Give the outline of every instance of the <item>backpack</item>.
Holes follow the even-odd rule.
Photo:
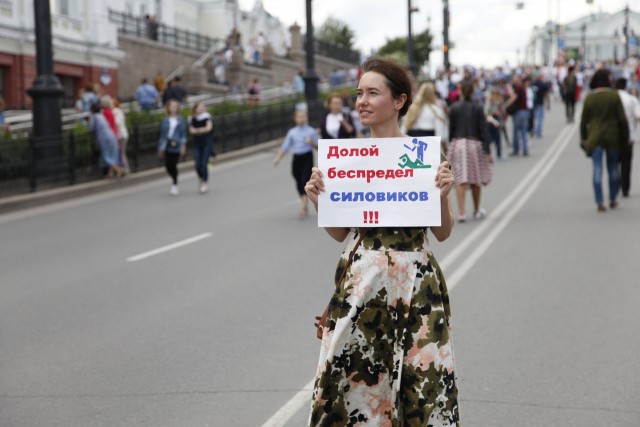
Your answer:
[[[577,80],[575,76],[576,75],[570,75],[566,77],[565,76],[563,83],[564,90],[565,94],[570,94],[575,92],[577,85]]]

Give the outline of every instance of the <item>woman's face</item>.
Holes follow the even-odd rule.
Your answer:
[[[338,97],[335,96],[331,98],[329,105],[329,109],[332,114],[338,114],[343,111],[342,110],[343,105],[342,100]]]
[[[397,99],[393,99],[391,91],[386,84],[384,76],[376,72],[371,71],[363,74],[358,84],[356,103],[356,107],[362,124],[368,126],[381,124],[392,120],[397,122],[399,110],[404,103],[406,97],[403,95]]]
[[[170,101],[168,105],[167,110],[170,115],[175,115],[177,114],[179,109],[179,105],[177,101],[173,100],[175,101]]]
[[[199,102],[201,103],[196,104],[195,110],[195,114],[199,114],[205,111],[205,107],[203,103]]]

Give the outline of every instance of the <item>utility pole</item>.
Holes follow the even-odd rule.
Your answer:
[[[55,75],[53,69],[53,54],[50,4],[50,0],[35,0],[34,4],[36,59],[37,76],[34,80],[32,86],[27,92],[32,99],[33,127],[33,134],[35,142],[35,158],[39,160],[46,159],[49,164],[60,164],[56,159],[62,159],[63,151],[61,136],[62,132],[61,101],[64,91],[59,80]],[[55,168],[47,168],[46,174],[51,175],[55,173]]]
[[[583,23],[581,27],[581,44],[580,61],[586,61],[586,23]]]
[[[449,50],[449,9],[448,0],[443,0],[443,46],[444,66],[446,71],[450,71]]]
[[[414,10],[411,5],[411,0],[407,0],[408,8],[408,31],[407,46],[408,68],[415,76],[416,72],[415,55],[413,44],[412,27],[412,14]]]
[[[312,15],[312,0],[306,0],[306,18],[307,22],[306,27],[306,65],[307,69],[304,77],[305,83],[305,96],[308,101],[314,101],[318,99],[318,94],[317,87],[318,77],[315,71],[314,44],[314,35]]]

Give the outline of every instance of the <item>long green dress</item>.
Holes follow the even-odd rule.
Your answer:
[[[309,426],[435,426],[459,426],[459,418],[453,354],[450,338],[450,314],[448,293],[442,273],[428,245],[427,228],[378,228],[368,230],[343,281],[332,297],[326,326],[324,330],[309,422]],[[347,245],[338,264],[336,276],[338,280],[361,231],[354,229],[347,238]]]

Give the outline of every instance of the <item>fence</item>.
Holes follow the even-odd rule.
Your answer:
[[[168,26],[151,19],[127,14],[119,12],[113,10],[109,10],[109,20],[117,26],[119,32],[140,38],[144,38],[152,40],[168,45],[180,48],[188,49],[200,52],[205,52],[213,46],[221,46],[225,43],[220,39],[216,39],[196,33]]]
[[[40,189],[70,185],[82,182],[103,179],[103,174],[98,165],[98,155],[92,135],[69,131],[57,138],[39,138],[29,137],[6,140],[0,140],[0,196],[38,191]],[[214,149],[218,155],[254,145],[284,136],[293,125],[293,103],[280,103],[276,105],[262,107],[214,117]],[[129,130],[130,136],[126,151],[132,173],[162,166],[157,156],[157,145],[159,137],[159,125],[155,123],[134,125]],[[309,104],[310,123],[318,123],[323,110],[321,102]],[[189,152],[183,161],[191,159]]]

